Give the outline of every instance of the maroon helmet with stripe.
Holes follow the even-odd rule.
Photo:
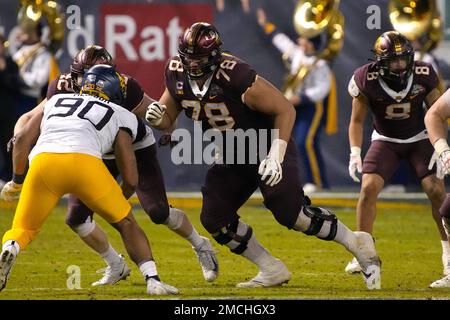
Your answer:
[[[221,46],[222,42],[219,34],[216,28],[211,24],[203,22],[196,22],[186,30],[180,39],[178,48],[178,52],[182,62],[184,71],[190,79],[199,79],[209,74],[216,69],[221,57]]]
[[[396,84],[403,88],[406,86],[408,79],[412,72],[414,67],[414,50],[411,43],[405,36],[398,32],[394,31],[389,31],[382,34],[375,42],[374,51],[379,74],[385,80],[390,84]]]
[[[100,46],[96,45],[92,45],[80,50],[76,55],[70,67],[72,86],[75,92],[79,92],[81,88],[82,79],[84,74],[88,70],[93,66],[99,64],[104,64],[109,65],[115,67],[112,57],[106,49]]]

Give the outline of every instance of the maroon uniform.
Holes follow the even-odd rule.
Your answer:
[[[182,66],[179,57],[173,57],[168,63],[166,67],[166,84],[167,88],[171,94],[181,105],[184,108],[186,116],[193,120],[202,121],[203,129],[214,128],[223,131],[229,129],[256,129],[269,128],[273,127],[271,119],[261,113],[253,111],[246,106],[242,100],[242,96],[245,91],[252,86],[256,78],[256,73],[248,64],[237,58],[231,55],[223,54],[220,66],[213,76],[207,92],[200,98],[192,89],[186,76],[182,71]]]
[[[143,208],[153,221],[158,224],[164,223],[167,219],[169,215],[169,207],[163,177],[156,154],[156,150],[155,143],[151,145],[135,150],[135,153],[138,169],[139,178],[136,193]],[[67,224],[71,226],[76,226],[81,224],[92,218],[93,212],[77,198],[73,195],[69,195],[69,211],[66,220]],[[138,82],[131,77],[123,75],[126,87],[122,106],[131,112],[142,100],[144,96],[144,92]],[[74,92],[70,74],[62,74],[55,79],[50,84],[46,95],[47,99],[51,98],[55,94]],[[115,160],[104,160],[105,164],[112,175],[117,179],[119,172]]]
[[[213,128],[219,130],[223,133],[227,130],[231,129],[235,130],[240,129],[246,130],[251,129],[269,129],[273,128],[273,121],[266,115],[252,110],[242,102],[242,96],[247,89],[254,83],[257,74],[248,64],[236,57],[224,53],[220,63],[220,67],[215,73],[212,78],[207,91],[202,93],[192,88],[186,75],[182,71],[182,65],[179,57],[174,57],[167,63],[165,76],[167,88],[176,101],[183,107],[187,117],[195,121],[201,121],[203,130]],[[226,150],[222,150],[225,162],[230,164],[230,161],[237,162],[237,152],[231,153],[227,156]],[[227,136],[223,134],[224,141],[223,148],[227,146],[226,140]],[[250,150],[247,140],[245,150]],[[270,139],[267,143],[270,145]],[[255,145],[259,146],[259,142]],[[234,144],[236,148],[238,144]]]
[[[372,143],[364,159],[363,168],[363,173],[378,173],[385,181],[389,180],[397,168],[401,159],[406,159],[410,164],[416,175],[420,180],[436,171],[428,169],[428,162],[433,152],[433,148],[427,137],[424,122],[424,118],[426,110],[424,106],[425,98],[438,84],[438,78],[432,66],[428,63],[417,61],[405,89],[399,92],[390,89],[387,85],[379,76],[375,63],[366,64],[355,71],[349,86],[349,93],[356,98],[361,93],[369,100],[369,107],[373,115],[373,126],[375,131],[372,137]]]
[[[201,216],[202,224],[208,232],[214,233],[219,229],[232,223],[239,219],[237,212],[259,186],[263,196],[266,207],[271,210],[278,222],[291,229],[295,223],[303,204],[303,192],[299,178],[298,157],[295,145],[291,140],[288,145],[283,165],[283,178],[280,183],[272,187],[267,186],[258,173],[258,164],[215,164],[208,170],[205,183],[202,188],[203,198],[203,206]],[[206,82],[204,86],[206,91],[201,93],[196,88],[196,84],[188,79],[178,56],[171,58],[166,65],[165,76],[166,86],[171,95],[184,109],[186,116],[203,124],[203,129],[214,128],[223,132],[228,129],[264,129],[269,130],[273,128],[273,119],[262,113],[251,110],[242,100],[242,96],[255,82],[257,74],[248,64],[238,58],[228,54],[222,54],[219,66],[212,75],[210,83]]]

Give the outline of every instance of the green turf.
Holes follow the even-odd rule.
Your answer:
[[[398,210],[379,210],[374,232],[378,251],[382,261],[382,290],[368,291],[359,275],[350,276],[344,273],[344,267],[352,257],[344,248],[333,242],[327,242],[292,231],[278,225],[269,212],[262,208],[246,207],[240,212],[243,219],[252,226],[259,240],[277,257],[283,260],[293,275],[289,283],[281,287],[261,289],[237,289],[234,284],[252,277],[257,273],[256,267],[241,257],[231,253],[224,247],[216,245],[220,267],[220,277],[213,283],[205,283],[195,256],[188,243],[164,227],[153,225],[141,209],[135,212],[137,220],[149,237],[161,279],[179,288],[183,299],[235,298],[306,299],[312,298],[329,299],[356,298],[413,299],[450,298],[450,290],[429,289],[428,285],[433,281],[442,277],[441,246],[436,228],[429,212],[414,212]],[[150,298],[145,292],[146,287],[139,271],[127,258],[132,269],[132,276],[116,285],[104,287],[91,287],[90,283],[102,276],[95,271],[105,266],[103,261],[87,247],[78,238],[64,223],[65,207],[58,207],[48,219],[39,235],[26,251],[22,251],[12,271],[7,287],[0,294],[0,299],[141,299]],[[66,285],[68,275],[66,271],[70,265],[78,265],[81,271],[81,289],[69,290]],[[124,254],[125,252],[118,233],[98,217],[97,221],[105,228],[114,247]],[[10,226],[13,218],[13,210],[0,208],[0,234],[4,233]],[[354,230],[355,222],[353,210],[335,210],[341,220]],[[191,220],[202,234],[207,234],[199,222],[199,210],[186,210]]]

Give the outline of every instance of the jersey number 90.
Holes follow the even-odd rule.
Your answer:
[[[101,131],[109,121],[114,113],[114,110],[108,105],[99,101],[95,101],[91,100],[77,113],[77,117],[81,119],[89,121],[94,126],[96,130]],[[68,117],[73,115],[83,103],[85,100],[81,98],[75,98],[61,98],[57,100],[54,106],[56,108],[65,108],[68,110],[66,112],[58,113],[54,113],[50,114],[47,118],[48,119],[52,117]],[[94,105],[97,106],[102,107],[106,109],[105,113],[100,120],[94,118],[88,113]]]

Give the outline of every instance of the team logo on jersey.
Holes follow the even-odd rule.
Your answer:
[[[217,85],[213,83],[210,88],[209,93],[209,99],[213,99],[217,97],[218,95],[222,95],[223,94],[223,90]]]
[[[413,99],[420,94],[425,91],[425,87],[419,84],[415,84],[412,89],[410,93],[410,99]]]
[[[184,86],[182,81],[178,81],[176,84],[176,94],[181,95],[185,94],[184,93],[183,86]]]

